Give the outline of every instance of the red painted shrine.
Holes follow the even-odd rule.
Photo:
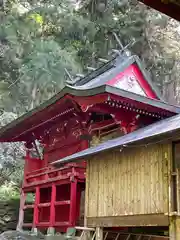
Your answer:
[[[18,227],[23,227],[43,229],[54,228],[58,231],[65,231],[67,227],[79,224],[83,224],[83,192],[85,188],[85,171],[86,167],[85,160],[81,162],[67,164],[59,168],[55,168],[51,163],[57,160],[87,148],[93,145],[93,139],[95,136],[100,139],[115,133],[119,135],[126,134],[146,125],[150,124],[161,119],[174,115],[180,112],[179,108],[169,105],[162,100],[158,92],[154,87],[142,65],[136,56],[126,57],[119,56],[104,64],[98,69],[75,82],[74,84],[66,86],[62,91],[39,107],[16,120],[0,130],[0,142],[12,142],[21,141],[25,142],[26,151],[23,183]],[[31,222],[24,222],[24,214],[29,210],[33,211],[33,218]],[[30,204],[26,202],[26,196],[30,193],[34,194],[34,199]],[[42,153],[38,150],[40,145]]]

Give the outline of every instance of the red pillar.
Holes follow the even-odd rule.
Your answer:
[[[23,178],[24,176],[23,186],[26,185],[27,181],[26,183],[26,176],[30,169],[29,163],[30,155],[29,149],[26,149],[25,163],[24,166],[24,174]]]
[[[50,227],[54,227],[55,223],[55,208],[56,194],[56,185],[53,183],[52,185],[51,198],[50,214]]]
[[[69,221],[71,226],[75,226],[76,222],[76,214],[77,198],[77,181],[75,178],[73,182],[71,182],[70,200],[70,206]]]
[[[36,187],[35,194],[35,202],[34,207],[33,222],[33,227],[34,229],[37,225],[39,221],[39,212],[38,205],[40,201],[40,191],[39,187]]]

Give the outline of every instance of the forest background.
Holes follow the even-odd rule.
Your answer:
[[[149,72],[153,81],[159,88],[166,101],[172,104],[180,104],[180,80],[179,76],[180,70],[180,44],[179,40],[180,34],[180,23],[172,19],[133,0],[26,0],[0,0],[0,119],[0,126],[4,125],[48,99],[58,92],[64,86],[66,78],[65,68],[73,75],[80,73],[86,74],[87,66],[97,67],[97,58],[109,58],[109,54],[111,50],[117,48],[117,42],[115,41],[113,33],[117,34],[124,46],[133,42],[130,46],[129,50],[134,54],[139,56]],[[23,170],[23,149],[20,143],[14,144],[0,144],[0,200],[15,199],[19,199],[19,191],[22,179]]]

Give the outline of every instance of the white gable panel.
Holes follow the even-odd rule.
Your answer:
[[[132,92],[136,94],[143,95],[141,96],[146,96],[145,92],[143,90],[137,80],[135,76],[129,76],[125,75],[123,76],[113,84],[113,86],[126,91]]]

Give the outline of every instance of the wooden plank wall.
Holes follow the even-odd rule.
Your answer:
[[[171,144],[156,144],[154,145],[150,145],[146,147],[135,147],[125,148],[120,152],[119,150],[107,152],[95,156],[88,160],[87,168],[86,189],[86,218],[93,218],[115,216],[113,217],[122,216],[148,214],[159,214],[168,212],[168,205],[169,193],[168,189],[169,181],[169,173],[171,154]]]

